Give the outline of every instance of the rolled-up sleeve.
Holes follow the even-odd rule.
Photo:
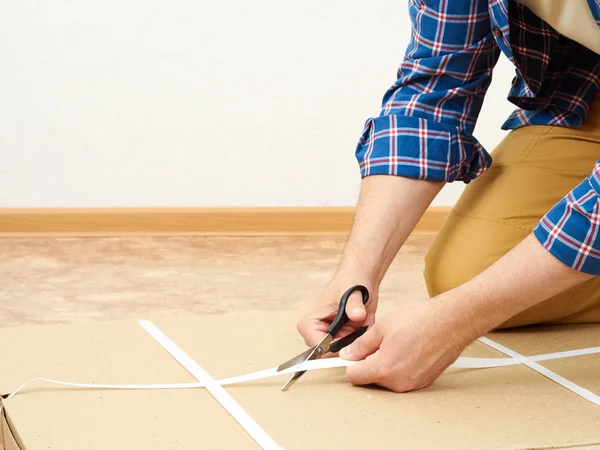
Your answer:
[[[541,220],[534,231],[536,237],[548,251],[565,264],[579,271],[594,275],[600,275],[600,160],[598,160],[592,174],[584,180],[552,208]]]
[[[491,164],[490,156],[472,134],[500,52],[492,34],[487,1],[453,2],[434,0],[411,0],[408,5],[412,24],[412,36],[394,84],[385,94],[380,115],[367,120],[356,150],[356,155],[363,177],[379,174],[395,175],[435,181],[470,181],[485,171]]]

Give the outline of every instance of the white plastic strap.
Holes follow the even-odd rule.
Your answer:
[[[46,378],[35,378],[28,381],[14,390],[5,398],[9,399],[13,397],[26,387],[36,382],[44,382],[64,386],[88,389],[97,389],[104,390],[108,389],[119,390],[155,390],[178,389],[189,389],[202,388],[206,387],[204,382],[200,381],[187,383],[155,384],[113,384],[79,383],[62,381]],[[304,370],[308,371],[313,370],[341,367],[346,367],[355,363],[352,361],[347,361],[340,358],[327,358],[327,359],[308,361],[303,363],[278,372],[276,368],[272,368],[242,375],[214,381],[220,385],[230,385],[298,372]],[[495,360],[511,362],[511,364],[518,364],[510,358],[495,358]],[[473,363],[469,363],[469,367],[475,367]],[[475,360],[484,358],[467,358]]]
[[[163,384],[91,384],[68,382],[44,378],[36,378],[28,381],[13,391],[7,398],[13,397],[27,386],[35,382],[45,382],[58,385],[90,389],[136,389],[141,390],[164,389],[183,389],[206,388],[213,395],[256,441],[264,449],[281,449],[221,386],[242,383],[297,372],[332,368],[347,367],[356,363],[338,358],[326,358],[302,363],[279,372],[272,368],[216,381],[180,348],[154,325],[148,321],[137,321],[141,326],[198,380],[199,382]],[[483,358],[459,357],[449,368],[477,369],[498,367],[523,364],[597,405],[600,405],[600,396],[589,391],[542,366],[536,362],[600,353],[600,347],[587,348],[526,357],[488,338],[482,337],[479,341],[509,356],[508,358]]]
[[[567,379],[548,369],[534,361],[534,358],[529,358],[486,337],[480,337],[479,341],[511,357],[518,362],[527,366],[544,376],[561,385],[576,394],[597,405],[600,405],[600,396],[599,396]],[[570,354],[567,356],[575,356],[583,354],[591,354],[584,351],[592,349],[585,349],[579,353],[569,352],[559,352],[562,354]]]
[[[276,368],[272,368],[215,381],[222,386],[247,382],[278,376],[300,371],[306,371],[345,367],[356,363],[338,358],[326,358],[318,360],[308,361],[278,372]],[[44,382],[58,385],[88,389],[145,390],[186,389],[204,388],[205,384],[201,382],[161,384],[99,384],[67,382],[46,378],[34,378],[15,389],[7,398],[11,398],[28,386],[36,382]],[[449,367],[463,369],[478,369],[508,366],[521,364],[520,360],[511,357],[507,358],[486,358],[460,357]],[[542,361],[600,353],[600,347],[595,347],[568,351],[545,354],[528,357],[529,362]]]
[[[278,445],[234,399],[225,390],[222,386],[218,383],[201,367],[174,342],[153,324],[148,321],[137,321],[166,351],[167,351],[185,368],[200,382],[204,384],[205,387],[213,396],[246,431],[264,450],[281,449],[282,447]]]

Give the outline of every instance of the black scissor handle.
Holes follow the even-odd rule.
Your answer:
[[[369,299],[369,293],[368,289],[364,286],[360,285],[356,285],[347,290],[342,296],[340,302],[337,314],[332,323],[328,329],[327,332],[334,336],[350,321],[346,313],[346,309],[347,303],[350,297],[354,292],[359,291],[362,293],[362,301],[365,306]]]
[[[346,336],[330,344],[329,353],[337,353],[343,348],[351,344],[360,337],[367,331],[368,327],[364,325],[364,327],[359,328],[353,332]]]

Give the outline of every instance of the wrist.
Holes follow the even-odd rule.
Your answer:
[[[378,292],[380,283],[375,279],[362,271],[355,268],[340,266],[334,275],[329,285],[335,286],[339,290],[344,291],[350,287],[356,285],[363,285],[368,288],[369,292],[374,293]]]
[[[380,280],[372,274],[358,268],[345,266],[340,265],[333,278],[332,282],[336,284],[345,285],[355,285],[360,284],[365,286],[370,290],[377,290],[380,284]]]
[[[340,261],[337,273],[344,278],[358,278],[372,285],[379,285],[384,275],[381,262],[377,260],[370,261],[368,257],[362,252],[350,244],[347,244]]]
[[[481,313],[480,309],[476,300],[472,297],[462,292],[458,287],[442,294],[439,296],[430,300],[438,303],[442,321],[447,324],[453,337],[466,346],[491,330],[495,325],[490,323],[489,316]]]

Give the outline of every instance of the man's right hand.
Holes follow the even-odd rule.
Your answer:
[[[349,298],[346,308],[346,313],[351,321],[335,336],[336,339],[344,337],[362,326],[370,326],[374,324],[378,298],[378,286],[375,286],[356,276],[346,275],[336,275],[323,291],[315,302],[298,322],[297,328],[308,346],[316,345],[325,335],[337,313],[341,296],[351,287],[360,284],[368,288],[370,296],[366,306],[362,302],[361,292],[356,292]]]
[[[360,292],[354,293],[348,301],[346,312],[350,321],[335,338],[340,338],[350,333],[361,326],[374,324],[377,307],[379,284],[398,251],[432,200],[442,187],[444,183],[419,180],[396,176],[377,175],[367,177],[362,181],[360,194],[350,235],[344,249],[337,272],[317,300],[298,322],[297,328],[308,346],[316,345],[324,336],[337,312],[341,296],[352,286],[361,284],[369,289],[370,299],[366,306],[363,306]]]

